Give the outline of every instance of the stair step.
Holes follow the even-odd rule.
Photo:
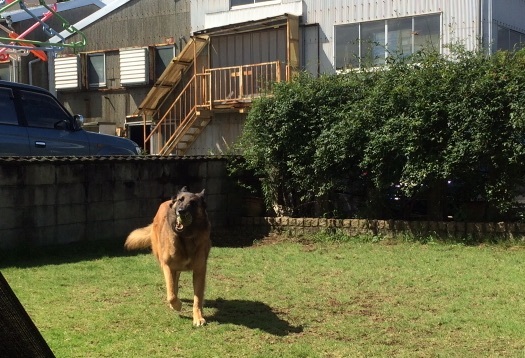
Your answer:
[[[212,112],[210,111],[197,110],[193,113],[192,117],[188,118],[188,122],[176,128],[170,135],[169,143],[160,155],[166,155],[172,153],[179,155],[184,155],[186,152],[196,140],[199,135],[203,132],[205,128],[210,122],[212,118]]]

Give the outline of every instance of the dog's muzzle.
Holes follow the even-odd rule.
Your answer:
[[[176,229],[180,231],[181,230],[190,225],[191,225],[192,221],[192,215],[188,212],[177,212],[176,221]]]

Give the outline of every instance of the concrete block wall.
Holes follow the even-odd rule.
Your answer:
[[[0,158],[0,251],[15,248],[34,247],[80,241],[115,240],[123,243],[129,232],[136,228],[149,225],[160,203],[171,198],[183,185],[195,192],[205,189],[209,215],[212,226],[212,240],[217,239],[214,244],[240,243],[245,245],[254,234],[261,237],[273,232],[300,235],[326,229],[340,229],[352,235],[367,234],[386,236],[405,234],[424,236],[484,238],[495,237],[525,239],[525,223],[483,223],[374,220],[271,217],[245,217],[243,192],[227,174],[227,159],[218,157],[166,157],[144,156],[133,158],[105,157],[93,158]]]
[[[106,157],[96,158],[43,158],[39,159],[9,158],[0,158],[0,250],[9,248],[58,244],[87,240],[119,240],[123,242],[130,231],[150,223],[160,203],[171,198],[183,185],[196,192],[205,189],[209,215],[213,226],[219,230],[227,230],[240,215],[241,193],[232,179],[227,176],[226,159],[211,157],[192,157],[188,158],[144,156],[133,158]]]

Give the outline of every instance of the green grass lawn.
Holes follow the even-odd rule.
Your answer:
[[[206,327],[193,328],[191,318],[191,273],[181,275],[182,314],[171,311],[166,303],[163,278],[153,256],[149,254],[127,255],[118,248],[93,250],[93,244],[86,253],[81,249],[34,255],[31,259],[4,259],[0,264],[2,272],[57,357],[525,357],[525,246],[486,245],[470,246],[435,243],[426,244],[397,241],[300,242],[290,239],[262,241],[253,246],[242,248],[214,247],[211,252],[205,307]]]

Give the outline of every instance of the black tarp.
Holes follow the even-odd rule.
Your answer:
[[[23,357],[26,358],[41,358],[55,357],[53,353],[30,317],[27,313],[4,277],[0,271],[0,357],[7,358]]]

